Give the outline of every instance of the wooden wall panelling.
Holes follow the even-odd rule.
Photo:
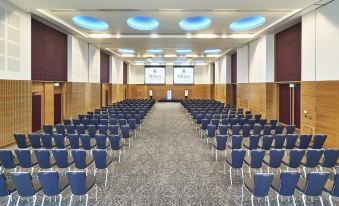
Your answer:
[[[250,83],[249,86],[249,107],[253,114],[262,114],[262,118],[266,118],[266,83]]]
[[[13,138],[13,133],[24,133],[26,134],[31,132],[31,122],[32,116],[31,112],[32,104],[32,86],[31,81],[2,80],[0,80],[0,147],[6,146],[15,142]]]
[[[315,86],[316,86],[315,82],[301,82],[301,132],[307,134],[314,134],[315,132],[315,128],[316,114],[315,107],[316,101]],[[307,111],[307,114],[304,114],[303,111]]]
[[[274,83],[266,83],[266,118],[270,120],[273,119],[278,119],[278,110],[277,112],[278,106],[278,98],[277,93],[278,93],[277,89],[277,85]]]
[[[88,93],[90,92],[87,83],[80,83],[68,82],[70,83],[65,83],[67,84],[66,88],[67,98],[66,96],[67,102],[67,112],[66,118],[78,118],[78,114],[85,114],[87,111]]]
[[[240,108],[249,109],[249,84],[247,83],[238,83],[237,86],[237,107]]]
[[[124,99],[124,93],[125,88],[123,84],[112,84],[112,103],[115,103],[120,101]]]
[[[87,110],[86,112],[87,114],[87,111],[93,111],[97,108],[100,108],[101,106],[101,84],[99,83],[88,83],[89,91],[89,93],[88,100],[89,98]]]

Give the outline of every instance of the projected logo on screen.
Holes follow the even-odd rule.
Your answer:
[[[145,67],[145,83],[148,84],[164,84],[165,82],[165,68],[163,67],[154,67],[156,68],[149,67]]]
[[[155,80],[160,80],[162,77],[162,75],[158,74],[158,70],[156,68],[155,70],[154,68],[153,73],[149,74],[149,78]]]
[[[184,67],[186,68],[178,67],[174,67],[174,80],[173,78],[174,84],[193,84],[194,78],[194,68],[192,67]]]

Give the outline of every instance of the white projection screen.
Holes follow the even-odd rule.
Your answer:
[[[182,66],[178,67],[174,66],[173,71],[173,84],[194,84],[194,67],[192,66]]]
[[[165,67],[160,67],[162,66],[156,67],[150,67],[146,66],[145,69],[145,81],[144,79],[145,84],[165,84]]]

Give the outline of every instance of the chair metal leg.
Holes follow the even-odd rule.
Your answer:
[[[276,196],[277,206],[280,206],[279,195],[278,193]]]
[[[119,150],[119,155],[118,159],[120,160],[118,160],[120,164],[120,162],[121,150]]]
[[[319,198],[322,206],[324,206],[323,200],[321,196]]]
[[[254,206],[254,195],[251,195],[251,202],[252,206]]]
[[[44,201],[46,196],[44,195],[43,197],[41,206],[45,205],[44,204]]]
[[[242,185],[242,192],[241,205],[243,205],[244,193],[244,185]]]
[[[269,206],[270,206],[270,204],[269,197],[267,196],[264,198],[267,199],[268,205]]]
[[[226,173],[226,160],[224,163],[224,176]]]
[[[292,197],[292,198],[294,206],[296,206],[295,198],[293,194]]]
[[[108,173],[108,168],[106,168],[106,172],[105,183],[105,187],[107,185]]]
[[[232,186],[232,167],[231,166],[229,170],[230,178],[230,182]]]
[[[6,206],[10,206],[9,205],[12,200],[12,195],[9,195],[8,197],[8,201],[6,205]]]
[[[18,206],[19,202],[21,197],[19,195],[17,201],[16,206]]]
[[[85,206],[89,205],[88,204],[88,196],[89,198],[88,194],[84,195],[86,196],[86,199]]]
[[[331,206],[333,206],[332,197],[333,196],[329,195],[329,201]]]
[[[62,194],[59,194],[59,206],[61,206],[62,200]]]
[[[216,148],[215,153],[215,157],[217,162],[218,161],[218,157],[217,153],[218,155],[218,150]]]
[[[306,197],[303,193],[302,198],[304,206],[306,206]]]
[[[243,168],[241,168],[242,178],[242,183],[244,186],[244,173]]]
[[[95,187],[96,195],[95,193],[96,201],[97,201],[98,192],[98,188],[96,184]]]
[[[35,206],[36,200],[37,200],[37,196],[35,194],[33,197],[33,206]]]
[[[69,205],[70,206],[71,206],[73,198],[73,194],[71,194]]]

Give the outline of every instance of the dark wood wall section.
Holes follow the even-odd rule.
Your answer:
[[[125,62],[123,62],[123,83],[124,85],[128,84],[128,64]]]
[[[61,116],[62,102],[62,98],[60,93],[56,94],[54,94],[54,124],[58,124],[61,123]]]
[[[294,119],[294,126],[295,124],[297,128],[300,128],[301,111],[301,93],[300,84],[296,84],[294,88]]]
[[[275,35],[275,69],[276,67],[275,76],[275,82],[290,81],[301,81],[301,23],[300,23],[280,32]]]
[[[42,115],[41,110],[42,112],[42,103],[41,105],[42,100],[42,96],[40,95],[33,95],[32,98],[32,132],[37,132],[35,131],[41,130],[42,121],[41,117]]]
[[[32,18],[31,25],[31,68],[32,66],[31,76],[32,80],[53,81],[67,81],[67,35],[56,30],[33,19]]]
[[[289,85],[290,84],[279,84],[279,122],[286,124],[290,124],[291,114],[291,107],[290,103],[291,99],[290,100],[291,96]]]
[[[236,53],[232,55],[231,56],[231,83],[237,83],[237,53]]]
[[[103,83],[109,83],[109,55],[101,51],[100,54],[100,82]]]

